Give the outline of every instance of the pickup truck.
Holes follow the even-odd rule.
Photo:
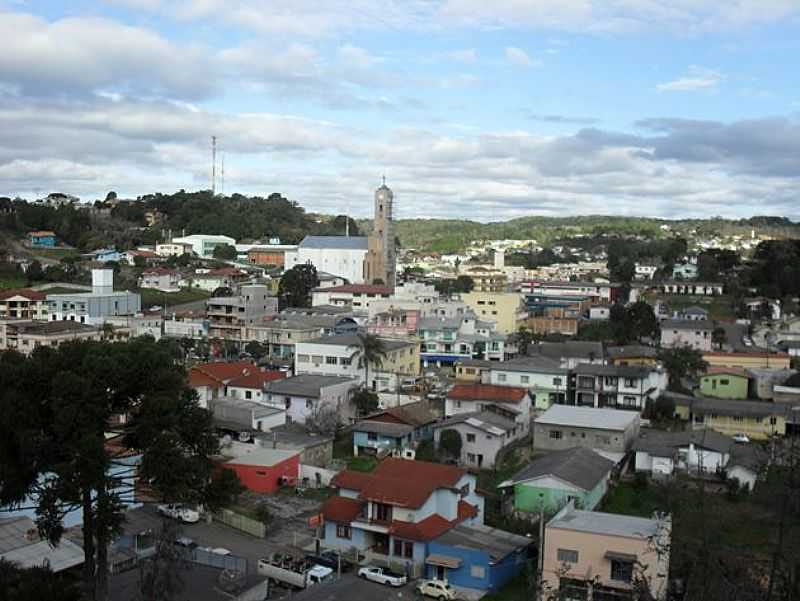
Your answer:
[[[456,599],[456,594],[455,590],[448,582],[440,580],[420,580],[416,587],[417,592],[422,595],[435,598],[441,601],[452,601]]]
[[[200,519],[199,513],[195,510],[190,509],[180,504],[161,504],[163,505],[158,505],[157,510],[159,514],[187,523],[197,523]]]
[[[383,567],[370,566],[359,569],[358,576],[365,579],[382,584],[397,587],[404,586],[407,582],[407,576],[403,574],[395,573]]]

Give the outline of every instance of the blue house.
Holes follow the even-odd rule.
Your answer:
[[[122,253],[114,249],[99,249],[90,253],[92,260],[103,263],[110,262],[120,262],[123,257]]]
[[[56,236],[54,232],[50,231],[35,231],[29,232],[28,236],[29,246],[36,248],[52,248],[56,246]]]
[[[426,574],[428,578],[448,581],[455,588],[484,593],[493,592],[501,588],[524,569],[529,558],[529,549],[533,542],[530,538],[480,524],[467,525],[459,524],[428,544],[428,554],[426,558]]]
[[[382,450],[400,449],[413,446],[415,442],[422,440],[432,440],[434,427],[440,417],[426,400],[378,411],[358,422],[352,427],[354,455],[367,454],[376,454]]]

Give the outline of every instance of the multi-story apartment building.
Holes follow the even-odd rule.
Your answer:
[[[379,336],[400,337],[415,336],[417,332],[418,326],[420,319],[420,311],[417,309],[408,309],[391,307],[385,311],[377,312],[370,317],[367,327],[368,332]]]
[[[315,288],[312,292],[312,306],[329,305],[347,307],[357,312],[367,312],[372,302],[378,299],[388,299],[392,294],[392,288],[387,286],[360,284],[348,284],[340,286]]]
[[[366,366],[360,361],[362,354],[359,337],[355,335],[333,335],[296,343],[295,352],[295,374],[310,374],[338,376],[355,378],[360,383],[375,391],[395,391],[405,382],[414,380],[419,374],[420,364],[419,343],[411,340],[381,339],[386,354],[379,363],[373,362]]]
[[[605,302],[613,302],[619,294],[621,288],[619,285],[606,282],[568,281],[570,282],[556,281],[533,280],[521,283],[520,290],[523,294],[532,295],[575,297],[589,297],[596,301]]]
[[[0,291],[0,319],[13,319],[48,320],[48,307],[47,298],[45,293],[36,291],[29,289],[13,289],[9,290]]]
[[[412,576],[422,575],[428,554],[428,543],[460,524],[467,525],[483,524],[485,499],[476,490],[477,481],[476,476],[454,466],[397,458],[385,458],[371,474],[346,470],[334,477],[332,484],[337,490],[338,494],[327,499],[323,505],[324,535],[321,542],[323,547],[345,551],[355,548],[367,557],[368,563],[406,567]]]
[[[165,268],[154,268],[143,271],[139,279],[139,287],[159,290],[165,292],[174,292],[180,289],[181,274],[177,270]]]
[[[113,287],[113,271],[109,269],[93,269],[92,274],[92,291],[86,292],[47,295],[49,317],[53,321],[73,321],[93,325],[102,325],[107,317],[138,314],[141,309],[141,295],[128,291],[115,291]]]
[[[496,410],[500,414],[514,422],[517,428],[515,434],[520,433],[525,436],[530,430],[532,405],[530,397],[526,388],[473,383],[475,384],[456,384],[447,394],[445,402],[445,417],[468,413],[478,413],[489,410]]]
[[[238,295],[229,297],[212,297],[206,303],[206,310],[209,323],[209,337],[238,341],[242,341],[246,327],[258,323],[268,316],[277,314],[278,308],[278,299],[270,295],[270,288],[264,285],[243,285],[239,290]]]
[[[668,375],[664,369],[659,367],[601,365],[589,364],[580,364],[575,367],[573,376],[570,380],[570,399],[574,399],[574,404],[583,406],[616,408],[643,411],[649,402],[654,402],[667,387]]]
[[[511,334],[516,332],[523,321],[527,316],[527,311],[521,295],[513,292],[473,292],[461,294],[461,299],[472,311],[478,319],[495,322],[497,331],[504,334]]]
[[[65,342],[82,340],[101,340],[103,335],[99,328],[72,321],[0,321],[0,350],[15,350],[26,355],[39,347],[56,347]]]
[[[285,409],[287,422],[305,424],[309,418],[313,419],[323,408],[335,409],[342,424],[346,423],[357,414],[350,400],[352,393],[359,383],[355,378],[324,375],[300,374],[290,378],[275,380],[266,385],[264,399],[267,404]]]
[[[421,342],[421,356],[424,366],[434,365],[438,366],[451,365],[460,360],[476,358],[503,362],[506,351],[506,335],[498,333],[494,322],[478,320],[471,312],[460,316],[450,318],[442,317],[431,317],[420,319],[418,326],[418,336]]]
[[[319,317],[293,315],[286,318],[276,319],[257,324],[245,326],[244,340],[258,342],[266,348],[266,355],[277,358],[292,358],[295,353],[295,346],[299,342],[315,339],[327,333],[332,333],[335,318],[323,316]]]

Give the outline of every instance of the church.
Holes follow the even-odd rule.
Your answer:
[[[353,284],[378,284],[394,288],[396,281],[396,251],[393,218],[393,192],[385,183],[385,177],[383,183],[374,193],[374,222],[372,232],[367,236],[306,236],[299,244],[296,251],[286,252],[285,268],[290,269],[295,265],[309,263],[313,264],[317,270],[344,278]]]

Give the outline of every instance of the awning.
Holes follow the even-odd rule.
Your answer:
[[[461,558],[438,554],[431,554],[426,559],[426,564],[441,566],[447,568],[455,569],[460,567],[462,562]]]
[[[637,561],[637,556],[635,555],[618,552],[610,551],[605,552],[605,558],[610,560],[614,560],[628,562],[632,563]]]

